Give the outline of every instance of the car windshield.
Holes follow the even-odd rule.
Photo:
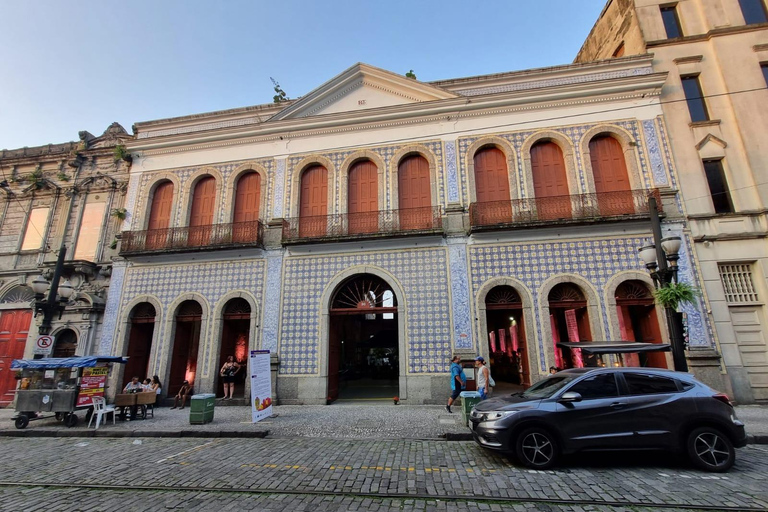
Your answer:
[[[539,382],[520,394],[521,397],[531,399],[543,399],[551,397],[561,389],[566,386],[577,378],[581,376],[581,374],[560,374],[558,375],[553,375]]]

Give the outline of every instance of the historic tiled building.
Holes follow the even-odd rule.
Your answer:
[[[99,138],[83,131],[78,142],[0,151],[0,404],[10,403],[17,383],[9,366],[13,359],[33,356],[33,348],[42,316],[34,318],[32,281],[41,274],[51,282],[59,250],[64,247],[65,253],[62,282],[67,280],[74,289],[60,316],[54,314],[50,334],[54,337],[53,356],[87,355],[98,352],[98,344],[104,333],[101,328],[112,266],[111,258],[117,255],[117,239],[124,214],[123,204],[127,188],[129,162],[115,156],[130,137],[119,124],[114,123]]]
[[[700,282],[690,235],[684,223],[667,132],[658,98],[667,74],[654,72],[650,56],[425,83],[362,64],[355,65],[298,100],[135,124],[135,139],[126,143],[133,158],[119,258],[114,261],[99,352],[131,356],[121,381],[133,374],[158,374],[171,394],[187,377],[199,391],[221,390],[219,368],[229,355],[243,362],[248,348],[272,350],[278,399],[283,403],[325,403],[327,399],[398,396],[409,403],[441,402],[446,396],[448,363],[452,354],[483,355],[492,363],[497,383],[516,385],[537,381],[553,364],[571,365],[575,355],[554,347],[556,340],[626,340],[659,343],[668,338],[662,311],[653,305],[651,280],[636,253],[651,238],[647,197],[653,194],[663,206],[663,233],[682,236],[681,280]],[[714,351],[716,345],[703,302],[685,307],[690,347]],[[638,363],[670,367],[668,354],[643,355]],[[247,383],[237,383],[237,394],[248,393]],[[613,364],[610,357],[587,364]]]
[[[709,301],[719,348],[727,370],[729,391],[741,404],[768,399],[768,318],[765,302],[768,295],[768,215],[768,147],[765,143],[768,121],[768,11],[765,0],[682,0],[675,2],[660,0],[614,0],[608,2],[577,57],[579,63],[624,55],[653,54],[653,70],[669,74],[661,93],[661,99],[680,182],[681,197]]]

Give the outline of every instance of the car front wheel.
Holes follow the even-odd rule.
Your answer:
[[[527,467],[540,470],[547,469],[553,466],[559,457],[559,447],[555,438],[550,432],[542,428],[534,427],[523,431],[517,436],[515,448],[515,452],[518,460]]]
[[[687,449],[688,455],[692,463],[700,469],[712,472],[722,472],[726,471],[732,467],[735,461],[735,450],[732,443],[729,438],[718,429],[711,427],[701,427],[693,430],[688,436],[687,441]]]

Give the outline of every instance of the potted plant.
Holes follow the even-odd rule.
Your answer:
[[[394,396],[393,399],[394,405],[398,405],[399,403],[399,398],[398,396]]]
[[[679,304],[687,303],[691,304],[695,304],[695,299],[701,295],[701,291],[684,282],[674,282],[655,290],[654,295],[658,303],[665,308],[670,308],[676,311]]]

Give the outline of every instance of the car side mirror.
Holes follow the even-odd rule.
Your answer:
[[[565,403],[569,403],[578,402],[582,401],[582,397],[579,393],[575,392],[565,392],[558,400],[558,402]]]

